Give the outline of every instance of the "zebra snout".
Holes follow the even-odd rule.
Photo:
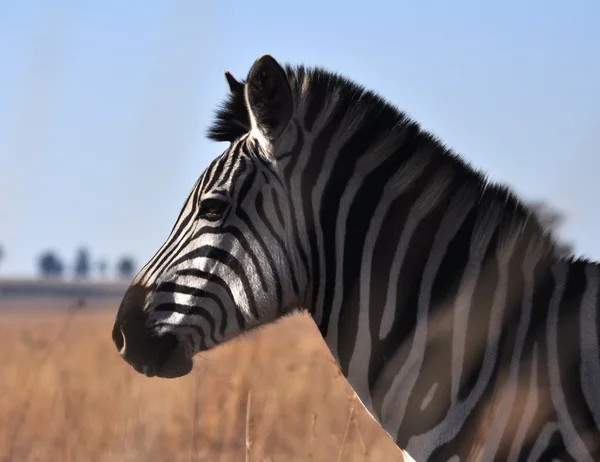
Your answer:
[[[147,326],[147,317],[137,296],[132,296],[130,288],[120,306],[112,331],[112,339],[121,357],[139,373],[149,377],[156,376],[167,378],[173,378],[185,375],[191,371],[193,364],[192,360],[185,347],[174,334],[155,335]]]

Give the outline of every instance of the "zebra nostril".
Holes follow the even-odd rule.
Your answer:
[[[112,334],[112,338],[115,345],[117,349],[120,354],[123,354],[125,347],[125,336],[120,326],[116,324],[113,328]]]

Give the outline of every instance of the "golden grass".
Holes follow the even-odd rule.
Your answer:
[[[362,407],[338,370],[311,320],[305,316],[295,316],[198,357],[193,373],[181,379],[167,380],[140,376],[119,358],[110,338],[113,310],[85,310],[69,315],[66,310],[43,314],[29,309],[23,314],[0,314],[0,462],[61,461],[182,461],[402,461],[400,451]]]

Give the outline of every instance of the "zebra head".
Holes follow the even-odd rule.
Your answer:
[[[187,198],[167,240],[135,278],[126,292],[116,315],[112,335],[120,355],[137,371],[148,376],[177,377],[187,374],[192,368],[192,358],[196,353],[209,349],[257,326],[270,322],[300,306],[297,260],[292,243],[291,216],[284,204],[289,192],[282,181],[281,168],[274,154],[293,150],[297,133],[292,122],[295,104],[286,72],[270,55],[264,55],[255,61],[244,84],[225,72],[230,97],[217,114],[217,120],[208,133],[213,140],[230,142],[229,147],[203,172]]]

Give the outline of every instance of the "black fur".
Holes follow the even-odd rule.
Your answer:
[[[208,129],[207,136],[214,141],[221,141],[232,142],[236,139],[242,136],[250,130],[250,120],[247,108],[245,103],[243,89],[246,81],[241,81],[242,86],[234,88],[230,86],[231,92],[216,113],[216,119],[212,126]]]

